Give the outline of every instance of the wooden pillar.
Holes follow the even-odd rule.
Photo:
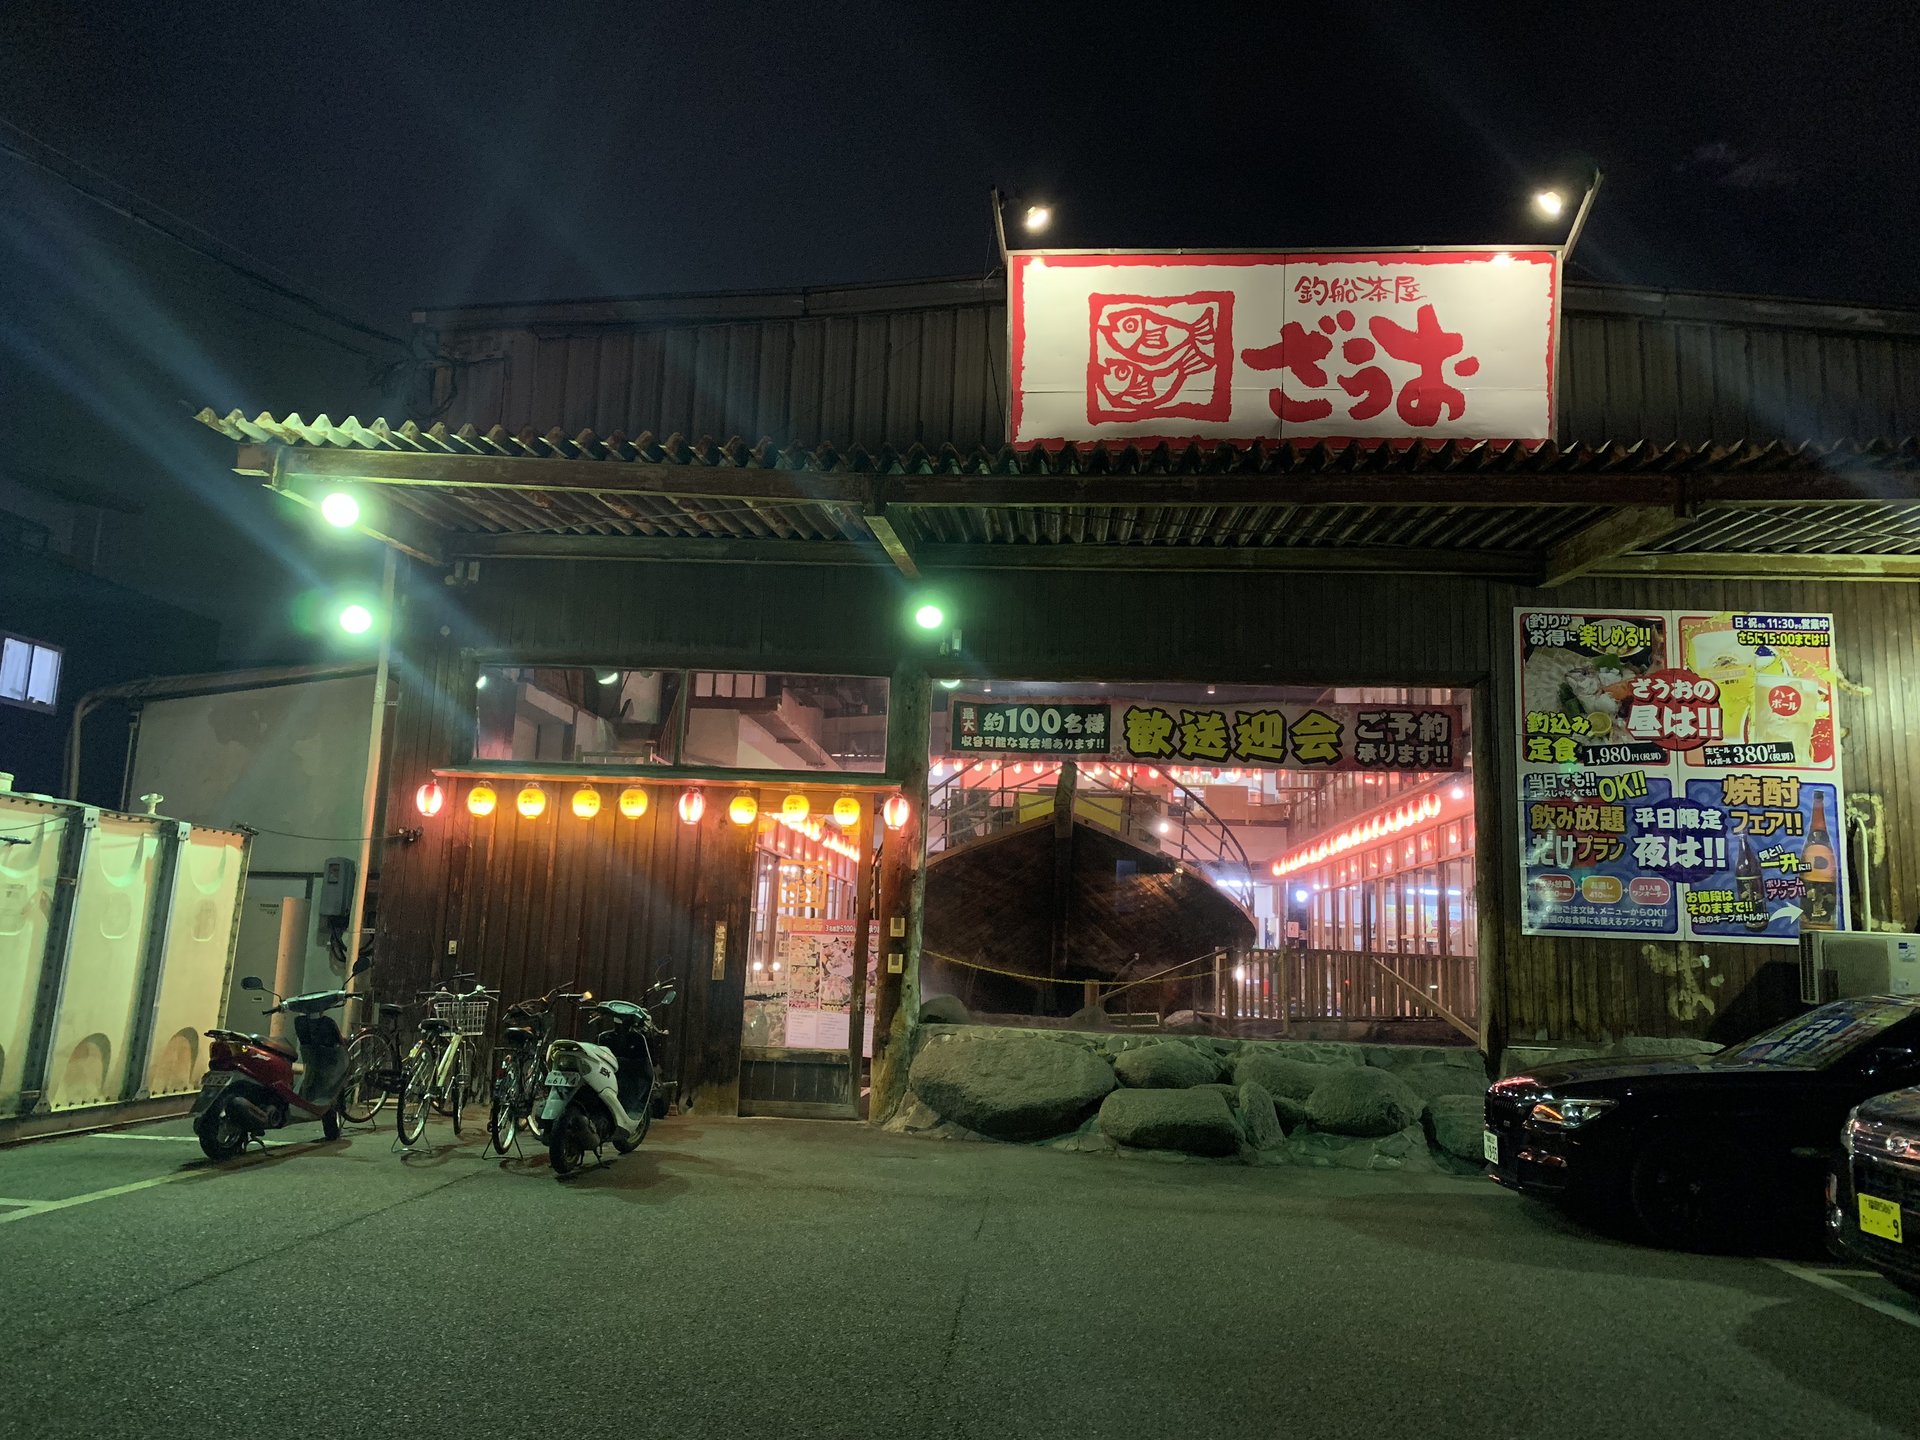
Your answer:
[[[881,1124],[898,1105],[906,1085],[911,1033],[917,1018],[919,994],[918,973],[925,877],[925,816],[929,759],[929,678],[923,661],[909,658],[897,667],[890,683],[887,751],[889,772],[908,803],[908,819],[900,830],[886,832],[882,852],[879,913],[881,946],[873,998],[874,1038],[869,1119]]]
[[[857,1115],[863,1067],[863,1032],[868,1000],[867,971],[872,954],[870,936],[875,910],[873,836],[884,831],[879,802],[868,796],[862,803],[862,821],[856,832],[856,843],[861,857],[856,866],[855,934],[849,1010],[849,1095]],[[886,954],[883,938],[880,955]]]

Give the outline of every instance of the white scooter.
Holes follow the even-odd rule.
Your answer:
[[[547,1093],[541,1116],[549,1141],[550,1166],[558,1179],[568,1177],[584,1167],[589,1151],[598,1159],[602,1147],[609,1139],[621,1154],[630,1153],[646,1137],[653,1115],[658,1080],[651,1038],[666,1035],[645,1007],[628,1001],[603,1001],[584,1007],[582,1012],[603,1023],[596,1043],[560,1039],[549,1044]],[[651,987],[647,996],[655,1007],[672,1003],[678,992],[664,980]]]

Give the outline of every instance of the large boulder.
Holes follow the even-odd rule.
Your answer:
[[[1256,1082],[1249,1082],[1239,1090],[1235,1108],[1248,1145],[1257,1150],[1271,1149],[1283,1143],[1285,1134],[1272,1096]]]
[[[1381,1137],[1401,1132],[1418,1121],[1426,1105],[1409,1087],[1390,1072],[1381,1069],[1355,1067],[1336,1070],[1316,1086],[1307,1099],[1308,1119],[1315,1130],[1341,1135],[1365,1137]]]
[[[1440,1096],[1429,1101],[1425,1117],[1429,1141],[1434,1149],[1457,1160],[1478,1163],[1484,1161],[1483,1134],[1485,1126],[1485,1107],[1482,1098],[1467,1096]]]
[[[958,997],[951,995],[934,995],[924,1000],[920,1012],[920,1023],[925,1024],[947,1024],[958,1025],[971,1023],[972,1017],[967,1007]]]
[[[1489,1082],[1483,1071],[1454,1065],[1424,1064],[1393,1069],[1389,1072],[1404,1083],[1419,1097],[1428,1101],[1444,1096],[1483,1096]]]
[[[1163,1041],[1121,1052],[1112,1062],[1121,1085],[1136,1088],[1182,1089],[1218,1081],[1221,1067],[1210,1053],[1203,1053],[1192,1045]]]
[[[943,1118],[995,1139],[1037,1141],[1074,1130],[1117,1082],[1110,1064],[1084,1048],[1039,1036],[988,1031],[977,1035],[934,1037],[914,1057],[909,1082],[917,1096]]]
[[[1118,1143],[1140,1149],[1172,1150],[1200,1156],[1229,1156],[1237,1153],[1242,1136],[1224,1097],[1210,1089],[1116,1089],[1101,1103],[1100,1128]]]
[[[1307,1099],[1318,1085],[1343,1067],[1310,1063],[1292,1058],[1274,1050],[1251,1048],[1240,1051],[1234,1061],[1232,1079],[1237,1086],[1256,1082],[1276,1098]]]
[[[1422,1127],[1416,1124],[1393,1134],[1377,1137],[1363,1137],[1304,1131],[1289,1136],[1285,1153],[1291,1163],[1318,1167],[1386,1171],[1432,1172],[1436,1167]]]

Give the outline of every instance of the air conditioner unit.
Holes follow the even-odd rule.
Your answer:
[[[1887,994],[1920,994],[1920,934],[1837,931],[1803,931],[1800,940],[1801,995],[1804,1002],[1815,1005],[1839,998]]]

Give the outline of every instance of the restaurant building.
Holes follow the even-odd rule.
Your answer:
[[[1913,929],[1920,875],[1904,781],[1917,766],[1920,450],[1920,313],[1562,283],[1557,251],[1331,255],[1013,255],[1009,279],[461,308],[415,316],[442,361],[411,422],[202,415],[237,444],[236,470],[306,508],[345,488],[393,554],[384,811],[376,850],[379,986],[401,993],[457,967],[519,996],[572,980],[612,995],[679,980],[666,1069],[700,1111],[842,1115],[896,1098],[923,1002],[996,1024],[1165,1027],[1506,1045],[1742,1034],[1794,1008],[1801,927]]]

